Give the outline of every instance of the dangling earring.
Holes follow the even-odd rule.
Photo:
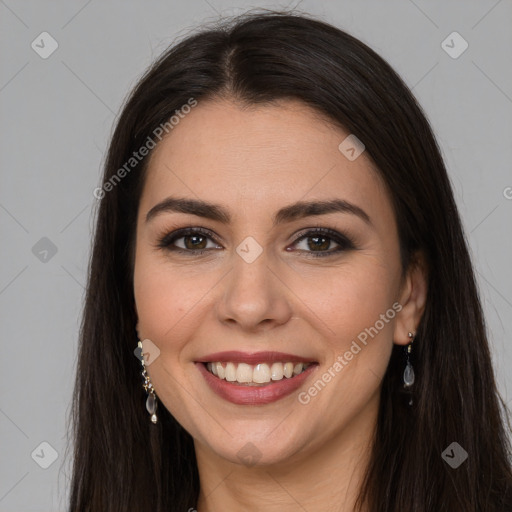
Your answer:
[[[414,334],[411,332],[409,332],[408,335],[410,342],[406,349],[406,365],[403,376],[404,388],[410,388],[414,384],[415,378],[414,370],[410,361],[410,356],[412,349],[412,344],[414,340]]]
[[[154,388],[151,382],[150,378],[146,372],[145,363],[143,352],[142,342],[138,340],[138,348],[140,348],[141,359],[142,367],[142,374],[144,381],[143,386],[145,390],[148,394],[146,402],[146,408],[148,412],[151,416],[151,420],[155,425],[158,420],[156,413],[157,405],[156,394],[155,396]]]

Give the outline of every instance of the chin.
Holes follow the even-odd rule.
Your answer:
[[[250,467],[262,467],[285,463],[293,458],[309,444],[306,438],[307,434],[304,430],[304,425],[298,422],[297,429],[291,429],[285,425],[286,421],[281,418],[277,421],[267,422],[264,428],[260,422],[253,422],[252,427],[246,422],[235,431],[231,425],[230,435],[221,429],[222,433],[212,431],[203,433],[201,444],[206,445],[208,450],[220,457],[232,463]]]

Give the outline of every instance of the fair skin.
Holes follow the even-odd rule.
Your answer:
[[[151,340],[161,353],[148,368],[161,407],[166,407],[194,439],[201,486],[197,512],[238,511],[351,511],[367,462],[378,411],[380,386],[394,344],[407,345],[409,331],[415,332],[423,312],[426,294],[425,273],[422,265],[411,267],[404,276],[401,269],[396,222],[385,186],[365,152],[350,162],[337,147],[348,135],[299,102],[289,100],[271,105],[243,108],[229,100],[200,102],[153,151],[138,211],[134,279],[138,339]],[[195,363],[209,353],[233,350],[245,352],[278,351],[301,356],[317,363],[300,388],[272,403],[237,405],[213,392]],[[342,199],[363,210],[370,221],[347,211],[299,217],[273,225],[273,215],[282,208],[298,201],[325,201]],[[401,307],[361,348],[307,404],[297,399],[331,368],[337,357],[346,353],[362,331],[374,325],[397,302]],[[169,196],[203,201],[220,205],[232,216],[229,223],[189,213],[163,211],[146,221],[147,212]],[[156,246],[162,236],[184,227],[207,229],[213,236],[199,233],[175,239],[172,246],[188,250],[186,254]],[[302,239],[297,235],[325,227],[350,238],[354,247],[343,246],[331,237],[315,242],[313,233]],[[235,250],[249,236],[263,249],[259,257],[249,263]],[[251,463],[244,463],[238,451],[252,455]],[[208,249],[198,256],[197,249]]]

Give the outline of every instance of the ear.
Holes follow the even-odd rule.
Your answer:
[[[409,331],[415,334],[422,317],[425,307],[428,290],[428,271],[425,257],[423,253],[419,252],[414,254],[401,287],[398,301],[402,308],[396,316],[396,319],[393,339],[395,344],[400,345],[406,345],[410,343],[408,335]]]

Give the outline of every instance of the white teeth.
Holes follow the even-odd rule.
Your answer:
[[[268,365],[264,363],[256,365],[253,371],[252,381],[258,383],[263,383],[270,382],[271,378],[270,369]]]
[[[249,365],[245,363],[239,363],[236,372],[236,378],[237,382],[242,383],[248,383],[252,381],[252,377],[253,371],[250,365]]]
[[[284,376],[288,378],[292,377],[294,365],[290,362],[288,362],[284,364],[284,370],[283,368]]]
[[[270,369],[271,375],[272,380],[276,380],[274,381],[281,380],[283,377],[283,364],[279,362],[275,362],[277,363],[273,363]]]
[[[217,375],[220,379],[224,379],[225,377],[225,370],[221,363],[219,362],[213,364],[214,368],[215,368],[217,373],[214,375]]]
[[[225,380],[232,382],[236,381],[236,368],[234,364],[230,362],[229,361],[226,365],[225,370]]]
[[[263,384],[281,380],[285,377],[290,378],[303,372],[311,363],[275,362],[270,365],[266,363],[260,363],[255,365],[251,365],[244,363],[236,363],[230,362],[226,363],[218,362],[208,362],[206,366],[209,372],[215,375],[219,378],[231,382],[237,382],[243,384]]]

